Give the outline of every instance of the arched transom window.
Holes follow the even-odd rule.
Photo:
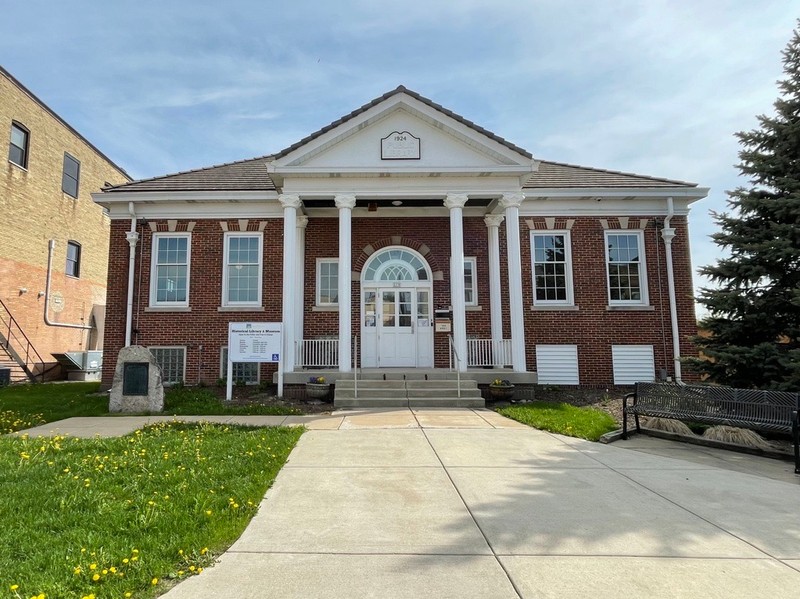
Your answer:
[[[426,281],[430,279],[426,265],[418,256],[411,252],[403,249],[389,249],[380,252],[373,256],[365,266],[364,277],[364,282],[397,281]]]

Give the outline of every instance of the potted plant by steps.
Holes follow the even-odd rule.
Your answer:
[[[489,392],[493,400],[510,400],[514,394],[515,387],[508,379],[494,379],[489,386]]]
[[[330,384],[325,382],[325,378],[321,376],[317,377],[310,377],[308,382],[306,384],[306,396],[311,399],[327,400],[330,394]]]

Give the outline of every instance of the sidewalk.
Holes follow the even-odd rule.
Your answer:
[[[276,417],[285,420],[299,418],[312,430],[303,435],[248,528],[217,565],[179,584],[164,596],[169,599],[225,597],[248,598],[388,598],[449,597],[463,599],[579,597],[718,598],[781,597],[800,586],[800,529],[795,512],[800,498],[800,476],[780,480],[716,467],[726,460],[712,455],[689,461],[694,452],[657,439],[638,437],[606,446],[529,429],[486,410],[372,410],[321,417]],[[736,453],[735,466],[780,477],[781,462]],[[107,421],[121,418],[71,419],[50,425],[90,436],[90,419],[109,432]],[[270,423],[263,417],[222,418],[224,422]],[[657,454],[681,455],[684,460]]]

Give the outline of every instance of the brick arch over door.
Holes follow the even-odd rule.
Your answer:
[[[436,272],[441,273],[443,269],[434,253],[424,244],[412,238],[401,236],[393,236],[374,241],[363,248],[358,256],[353,262],[353,271],[361,273],[369,258],[377,252],[386,247],[393,246],[405,246],[414,250],[420,254],[427,262],[436,279]]]

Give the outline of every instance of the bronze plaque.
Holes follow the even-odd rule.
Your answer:
[[[144,396],[148,395],[149,372],[149,364],[146,362],[125,362],[123,372],[123,387],[122,394],[125,396]]]

